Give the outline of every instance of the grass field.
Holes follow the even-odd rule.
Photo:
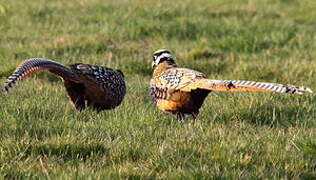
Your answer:
[[[167,48],[173,52],[179,65],[196,69],[215,79],[240,79],[297,84],[316,89],[316,2],[311,0],[176,0],[172,1],[136,0],[132,1],[124,0],[80,0],[76,1],[56,0],[8,1],[0,0],[0,79],[3,84],[5,79],[23,59],[33,57],[43,57],[53,59],[64,64],[79,62],[101,65],[120,69],[125,72],[128,89],[124,102],[114,110],[96,113],[90,109],[80,112],[75,111],[69,101],[60,79],[46,72],[36,74],[19,83],[8,96],[0,95],[0,175],[6,178],[18,178],[59,179],[72,178],[91,179],[108,177],[136,179],[147,178],[168,178],[207,179],[211,177],[223,179],[249,178],[260,179],[298,178],[309,179],[316,179],[316,98],[315,94],[297,95],[250,93],[214,93],[209,95],[195,124],[177,122],[172,116],[161,113],[153,105],[149,96],[148,86],[151,75],[151,53],[160,48]]]

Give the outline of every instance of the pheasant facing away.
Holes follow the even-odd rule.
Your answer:
[[[41,58],[33,58],[23,61],[17,68],[7,79],[2,90],[6,95],[12,86],[17,82],[31,74],[37,71],[42,71],[47,70],[63,79],[64,85],[68,94],[76,109],[81,110],[90,105],[94,110],[99,111],[107,109],[113,109],[121,103],[125,95],[126,89],[124,78],[124,74],[119,70],[115,70],[108,68],[94,65],[84,64],[74,64],[67,67],[52,60]]]
[[[207,79],[203,73],[193,70],[185,68],[179,68],[175,63],[172,55],[168,50],[161,49],[154,52],[152,65],[154,70],[150,84],[150,93],[152,98],[158,109],[169,113],[176,114],[178,120],[184,121],[185,114],[192,115],[193,119],[195,120],[199,112],[199,110],[208,94],[213,91],[254,91],[299,94],[307,92],[313,93],[311,89],[299,86],[262,82],[247,81],[241,80],[219,80]]]

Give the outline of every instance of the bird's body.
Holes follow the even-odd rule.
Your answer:
[[[47,70],[63,79],[66,90],[76,109],[81,110],[89,106],[98,111],[109,109],[113,109],[121,103],[125,95],[126,88],[123,73],[119,70],[113,70],[113,69],[100,66],[85,64],[73,64],[68,67],[48,59],[38,58],[34,58],[23,61],[19,67],[8,78],[2,91],[6,94],[9,90],[16,82],[37,71]]]
[[[187,91],[184,88],[191,84],[200,79],[205,78],[205,75],[197,71],[192,70],[184,68],[179,68],[176,66],[167,62],[163,62],[156,67],[154,72],[150,84],[151,95],[158,108],[158,109],[175,114],[176,114],[178,118],[182,119],[184,114],[191,114],[195,118],[199,112],[199,110],[202,105],[204,100],[211,91],[206,89],[194,89]]]
[[[159,110],[176,114],[179,120],[183,120],[185,114],[191,114],[194,120],[199,112],[199,110],[208,94],[213,91],[244,91],[271,92],[284,93],[301,94],[305,92],[312,92],[309,88],[272,83],[250,81],[238,80],[216,80],[208,79],[203,73],[193,70],[185,68],[179,68],[175,63],[170,52],[166,50],[159,50],[154,53],[153,65],[154,69],[152,78],[150,82],[150,94]]]

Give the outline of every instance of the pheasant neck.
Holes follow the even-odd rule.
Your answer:
[[[174,63],[169,61],[165,61],[160,63],[155,67],[153,74],[153,76],[157,76],[159,75],[168,69],[177,67],[178,66]]]

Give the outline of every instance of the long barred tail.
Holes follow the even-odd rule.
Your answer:
[[[196,84],[199,88],[212,90],[215,91],[245,91],[266,92],[286,93],[297,94],[302,94],[306,92],[312,93],[313,91],[309,88],[287,84],[288,85],[274,83],[260,82],[251,81],[239,80],[220,80],[202,79],[201,81]]]
[[[66,80],[74,81],[78,81],[76,75],[67,67],[63,65],[49,59],[39,58],[31,58],[33,59],[28,59],[22,62],[16,69],[7,79],[2,90],[6,95],[10,89],[15,84],[22,79],[35,72],[47,70],[61,77]]]

